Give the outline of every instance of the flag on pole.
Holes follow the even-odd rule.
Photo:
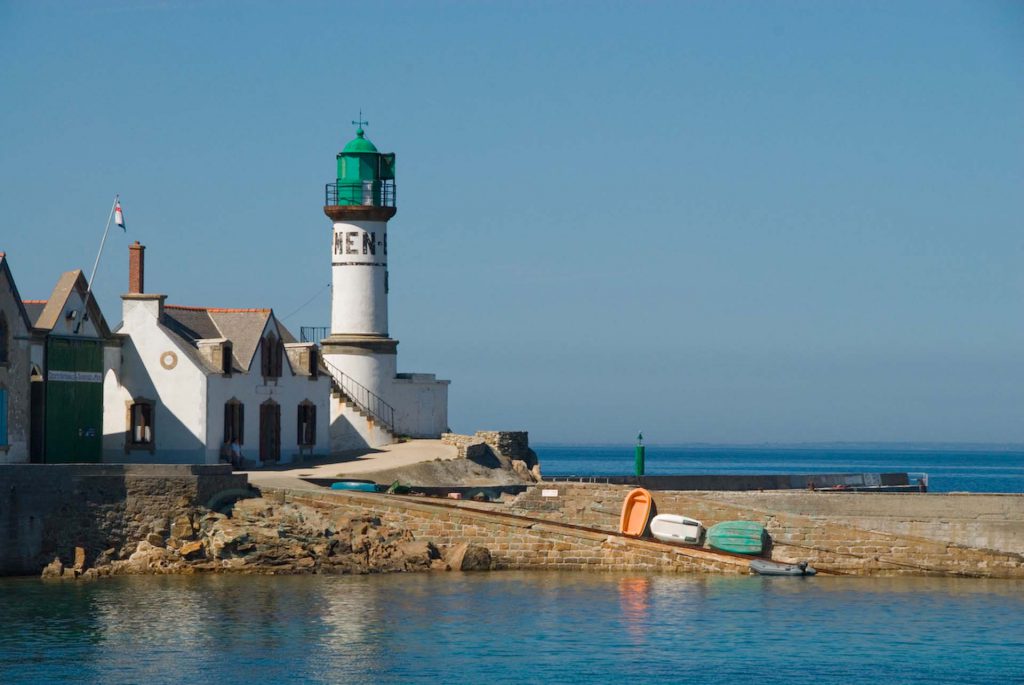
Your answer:
[[[126,232],[126,228],[124,220],[121,206],[119,200],[117,200],[115,206],[115,212],[114,216],[116,225],[122,228],[122,230]]]

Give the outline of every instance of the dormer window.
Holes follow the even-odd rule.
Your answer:
[[[280,378],[282,373],[283,345],[274,333],[270,332],[262,341],[261,358],[261,369],[262,375],[266,378]]]
[[[230,376],[232,372],[232,354],[233,352],[231,343],[225,342],[222,347],[221,354],[221,370],[224,375]]]
[[[309,362],[308,372],[311,379],[315,379],[318,377],[319,369],[319,354],[318,349],[314,346],[310,347],[308,356]]]

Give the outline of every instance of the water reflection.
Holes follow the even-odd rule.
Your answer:
[[[959,579],[768,578],[622,574],[496,573],[357,577],[169,577],[116,579],[102,582],[45,584],[34,580],[0,581],[0,682],[46,682],[72,678],[89,682],[215,682],[219,685],[256,682],[387,682],[463,680],[468,682],[609,681],[637,677],[688,682],[746,681],[755,672],[764,683],[809,679],[819,682],[1011,681],[1024,671],[1024,582]]]
[[[647,638],[647,631],[649,604],[649,596],[651,592],[651,578],[645,576],[621,578],[618,582],[619,605],[625,629],[634,645],[642,644]]]

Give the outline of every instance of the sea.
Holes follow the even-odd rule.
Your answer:
[[[929,492],[1024,493],[1024,446],[962,446],[940,447],[927,445],[879,446],[856,445],[756,446],[700,446],[646,445],[645,450],[645,473],[649,475],[758,474],[883,473],[902,472],[927,476]],[[634,475],[635,446],[629,445],[534,444],[544,476]]]
[[[359,576],[179,576],[123,577],[90,582],[46,582],[33,578],[0,578],[0,683],[349,683],[620,683],[634,681],[674,683],[842,684],[927,683],[1024,683],[1024,581],[956,578],[734,577],[695,574],[625,573],[490,572]],[[785,473],[911,471],[928,473],[933,491],[1024,492],[1024,452],[998,449],[737,448],[651,446],[647,453],[647,473]],[[621,475],[633,471],[633,446],[540,445],[536,447],[546,474]]]
[[[969,579],[816,577],[782,578],[655,574],[496,572],[355,576],[179,576],[123,577],[93,582],[44,582],[33,579],[0,579],[0,683],[213,683],[220,685],[263,683],[752,683],[764,684],[1011,683],[1024,681],[1024,582]]]

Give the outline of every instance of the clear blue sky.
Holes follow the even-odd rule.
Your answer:
[[[129,233],[112,235],[95,287],[109,320],[118,322],[130,239],[147,244],[147,288],[187,305],[270,306],[283,318],[322,289],[319,299],[284,322],[291,327],[328,323],[329,221],[322,215],[323,187],[362,107],[373,142],[398,156],[399,213],[390,225],[391,325],[403,371],[432,371],[452,380],[450,415],[453,429],[522,428],[543,441],[629,441],[640,428],[656,442],[859,441],[1024,441],[1024,2],[311,3],[48,1],[0,3],[0,239],[25,298],[46,298],[60,271],[91,266],[114,192],[121,192]]]

